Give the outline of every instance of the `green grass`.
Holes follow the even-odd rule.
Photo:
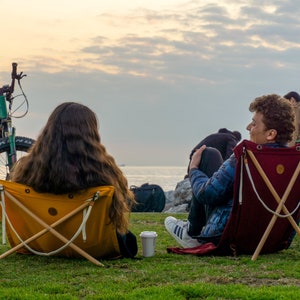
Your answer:
[[[140,238],[138,237],[139,251],[137,258],[133,260],[126,259],[103,261],[105,268],[97,267],[85,259],[72,259],[13,254],[0,261],[0,299],[173,299],[275,299],[300,299],[300,238],[296,237],[290,249],[276,254],[258,256],[257,261],[253,262],[250,256],[228,257],[216,257],[212,256],[200,257],[185,255],[168,254],[166,250],[167,246],[177,246],[176,242],[171,238],[164,228],[163,222],[166,215],[158,213],[135,213],[131,215],[132,231],[138,236],[140,232],[144,230],[155,230],[158,234],[155,257],[146,258],[142,257]],[[0,245],[0,254],[10,247]],[[187,218],[182,213],[179,217]]]

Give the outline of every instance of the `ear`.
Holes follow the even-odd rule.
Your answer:
[[[290,102],[291,103],[293,107],[297,106],[297,100],[296,102],[295,98],[291,97]]]
[[[273,129],[269,129],[271,130],[268,130],[267,139],[269,141],[275,141],[277,134],[277,130]]]

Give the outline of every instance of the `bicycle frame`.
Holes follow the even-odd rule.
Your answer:
[[[16,155],[15,134],[15,129],[12,125],[11,119],[7,111],[5,100],[5,96],[4,95],[0,95],[0,117],[2,133],[2,137],[8,137],[10,146],[10,151],[7,155],[7,160],[9,168],[10,170],[16,161]]]
[[[3,138],[7,137],[9,141],[10,149],[7,153],[7,162],[10,171],[17,159],[16,154],[15,132],[15,128],[12,126],[12,122],[10,113],[12,101],[12,96],[14,89],[15,79],[19,80],[23,77],[22,72],[18,75],[17,72],[17,63],[12,63],[12,71],[11,75],[12,79],[11,85],[4,85],[0,90],[0,119],[1,137]],[[9,109],[7,109],[6,100],[9,104]]]

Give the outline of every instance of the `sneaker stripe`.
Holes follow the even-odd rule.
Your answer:
[[[178,236],[178,225],[175,225],[174,232],[175,235]]]
[[[180,226],[176,225],[174,230],[174,234],[177,236],[181,239],[182,239],[183,232],[183,228]]]
[[[174,233],[177,237],[177,233],[178,225],[175,225],[174,232]]]

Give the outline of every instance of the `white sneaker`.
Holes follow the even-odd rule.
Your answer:
[[[197,240],[188,235],[188,222],[185,222],[181,220],[179,220],[171,216],[170,216],[165,219],[164,223],[167,230],[172,237],[184,248],[192,248],[201,245]]]

